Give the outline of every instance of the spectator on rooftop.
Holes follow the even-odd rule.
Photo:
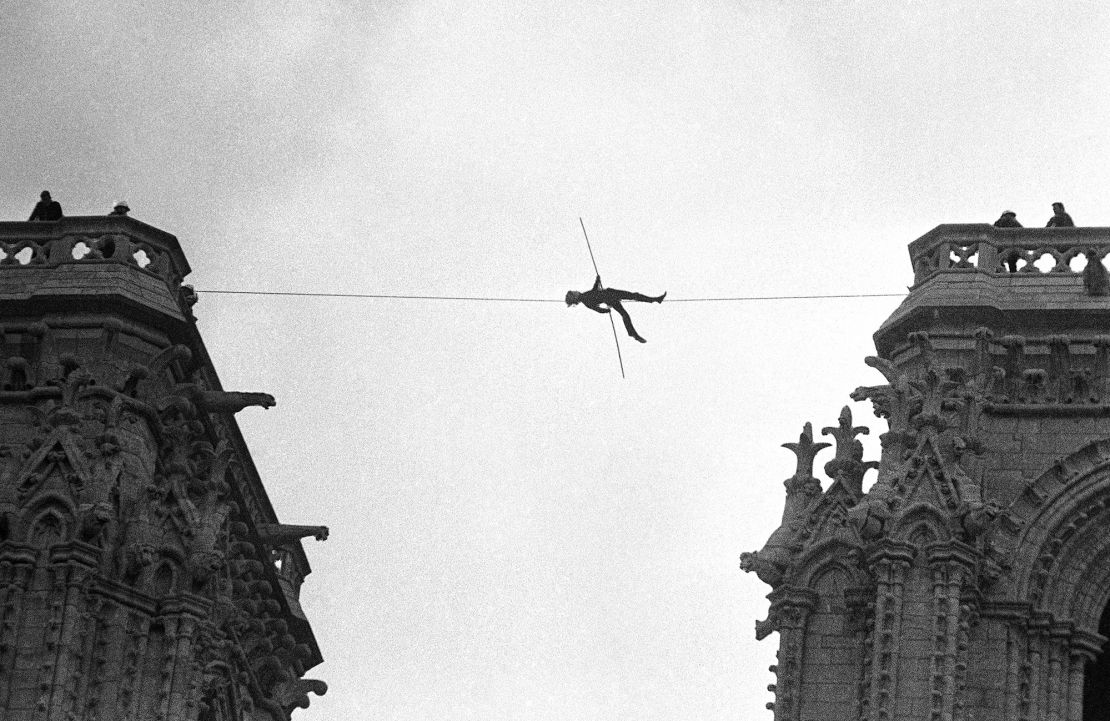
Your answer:
[[[1016,220],[1016,215],[1013,211],[1007,210],[1002,213],[1000,217],[993,225],[996,227],[1015,228],[1019,228],[1024,227]]]
[[[1062,203],[1057,202],[1052,204],[1054,214],[1045,227],[1074,227],[1075,225],[1070,215],[1066,212]]]
[[[993,224],[995,227],[1010,228],[1019,228],[1024,227],[1016,220],[1016,215],[1013,211],[1007,210],[1001,214],[999,219]],[[1017,262],[1020,256],[1020,251],[1011,248],[1004,256],[1004,260],[1010,273],[1017,271]]]
[[[63,217],[63,213],[60,204],[56,201],[52,200],[49,191],[44,190],[40,195],[40,200],[35,206],[28,221],[56,221]]]

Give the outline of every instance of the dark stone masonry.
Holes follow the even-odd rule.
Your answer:
[[[865,359],[887,382],[854,390],[853,400],[870,400],[889,428],[881,437],[881,460],[866,461],[850,411],[815,437],[808,422],[797,443],[784,444],[798,456],[795,474],[787,480],[783,522],[758,552],[742,554],[741,566],[771,586],[769,616],[756,624],[757,637],[780,634],[773,707],[775,721],[1073,721],[1110,718],[1110,664],[1102,659],[1110,621],[1110,298],[1085,286],[1083,266],[1110,253],[1110,228],[1011,229],[979,225],[942,225],[909,245],[915,280],[908,297],[874,335],[878,355]],[[813,475],[814,459],[828,445],[834,446],[824,484]],[[872,487],[861,492],[867,469],[878,468]]]
[[[302,676],[323,659],[297,596],[310,567],[299,539],[308,536],[326,538],[327,528],[279,524],[233,416],[245,407],[274,405],[268,394],[224,392],[193,320],[194,292],[181,284],[190,269],[175,237],[122,214],[105,217],[66,217],[56,222],[0,222],[0,719],[7,721],[284,721],[327,686]]]

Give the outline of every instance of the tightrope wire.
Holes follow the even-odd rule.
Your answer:
[[[390,294],[338,293],[279,291],[250,291],[209,289],[196,291],[197,293],[271,296],[383,299],[423,300],[501,302],[518,302],[563,303],[563,299],[535,298],[515,298]],[[702,298],[667,298],[665,303],[694,302],[720,302],[816,299],[900,297],[905,297],[907,293],[880,293],[876,294],[826,294],[804,295],[763,296],[712,297]]]

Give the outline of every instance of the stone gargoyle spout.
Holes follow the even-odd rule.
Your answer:
[[[742,553],[740,557],[740,569],[746,572],[753,572],[765,583],[776,588],[782,581],[790,560],[790,554],[783,545],[772,545],[774,538],[774,533],[764,550]]]
[[[249,406],[257,406],[267,409],[276,405],[274,397],[270,394],[254,392],[218,391],[206,390],[195,384],[179,384],[178,391],[197,407],[201,411],[211,413],[236,413]]]
[[[280,546],[310,536],[321,542],[327,540],[329,533],[327,526],[296,525],[287,524],[261,524],[258,530],[262,541],[272,546]]]

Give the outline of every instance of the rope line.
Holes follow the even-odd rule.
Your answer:
[[[899,297],[906,297],[908,293],[879,293],[875,294],[827,294],[805,295],[770,296],[715,297],[711,298],[668,298],[663,302],[718,302],[737,301],[770,300],[815,299],[860,298]]]
[[[557,303],[563,303],[563,299],[454,296],[392,294],[338,293],[283,291],[263,291],[208,289],[198,289],[196,293],[241,295],[304,297],[381,299],[461,301]],[[905,297],[907,293],[878,293],[876,294],[825,294],[803,295],[718,297],[694,298],[666,298],[665,303],[760,301],[771,300],[864,298],[895,297]]]

